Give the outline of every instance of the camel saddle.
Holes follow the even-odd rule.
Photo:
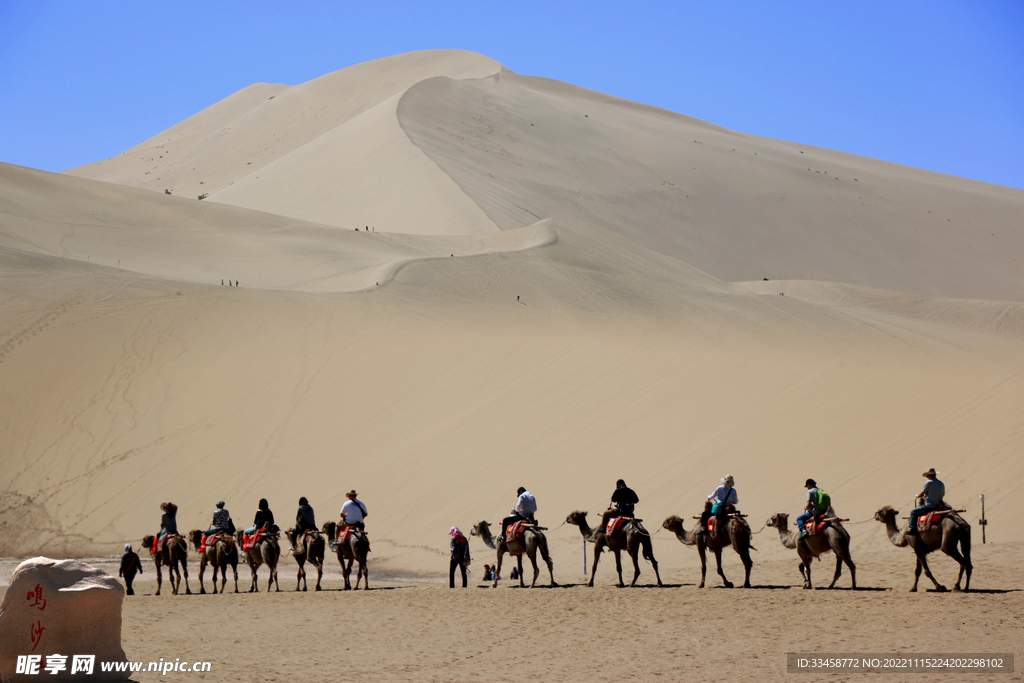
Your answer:
[[[805,526],[805,530],[808,536],[814,536],[824,531],[831,523],[831,521],[825,521],[828,512],[824,513],[821,513],[808,520]]]
[[[509,543],[513,542],[521,544],[524,533],[527,528],[532,528],[536,525],[524,520],[522,520],[514,523],[508,527],[506,535],[506,543]]]
[[[218,532],[208,535],[203,535],[201,545],[198,551],[199,553],[203,553],[209,546],[213,546],[217,543],[229,537],[225,532]]]
[[[152,555],[156,555],[161,552],[169,539],[176,538],[181,538],[179,534],[167,534],[162,540],[158,534],[154,539],[153,544],[150,550]]]
[[[622,528],[625,523],[633,518],[618,516],[610,519],[606,525],[605,536],[609,537],[615,534],[618,530]]]
[[[934,525],[940,524],[949,511],[937,510],[939,511],[932,511],[920,516],[917,521],[918,533],[928,533]]]
[[[341,545],[347,542],[355,531],[357,527],[349,525],[346,525],[338,529],[335,545]]]
[[[246,551],[252,550],[255,546],[269,536],[268,530],[264,528],[260,528],[251,534],[243,534],[243,550]]]

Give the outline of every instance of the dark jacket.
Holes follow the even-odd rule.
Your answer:
[[[639,501],[637,494],[631,489],[627,487],[619,487],[614,492],[611,499],[617,509],[623,516],[628,517],[632,516],[634,512],[634,507]]]
[[[453,560],[461,562],[471,561],[469,545],[468,541],[464,542],[453,537],[450,542],[451,558]]]
[[[275,522],[273,513],[269,510],[264,511],[262,510],[258,510],[254,519],[254,526],[258,529],[265,528],[269,528],[273,526]]]
[[[316,529],[315,515],[312,507],[307,504],[299,507],[297,514],[296,521],[299,529],[303,530],[308,529]]]
[[[143,572],[142,564],[138,555],[132,551],[128,551],[122,555],[119,576],[128,576]]]

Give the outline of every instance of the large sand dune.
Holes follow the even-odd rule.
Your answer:
[[[157,529],[161,500],[178,502],[180,528],[207,528],[214,501],[223,498],[241,524],[263,496],[286,524],[300,495],[309,496],[321,522],[334,518],[347,490],[355,487],[369,507],[375,569],[428,573],[445,569],[446,528],[506,515],[521,484],[538,495],[541,521],[555,528],[573,508],[599,512],[620,476],[638,491],[650,527],[669,514],[693,514],[724,473],[735,474],[743,508],[758,523],[775,511],[799,512],[806,476],[822,482],[844,515],[861,522],[886,503],[906,510],[927,466],[940,469],[952,501],[977,517],[977,494],[987,494],[990,548],[1019,554],[1024,397],[1024,193],[825,150],[738,134],[697,120],[541,79],[517,76],[478,54],[446,51],[405,55],[346,69],[297,87],[253,85],[116,158],[57,175],[8,166],[0,167],[3,324],[0,329],[1,554],[104,554]],[[873,522],[852,527],[855,548],[905,562]],[[551,537],[557,568],[578,564],[579,536],[563,528]],[[656,544],[669,568],[684,556],[674,538]],[[777,543],[764,543],[762,558],[789,557]]]

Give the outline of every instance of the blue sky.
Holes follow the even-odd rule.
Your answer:
[[[115,155],[255,81],[297,84],[352,64],[398,53],[431,48],[461,48],[486,54],[518,73],[548,77],[683,113],[738,131],[819,146],[1024,189],[1024,1],[749,2],[360,2],[57,2],[0,0],[0,160],[55,172]]]

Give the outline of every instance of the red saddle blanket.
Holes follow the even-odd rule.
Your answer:
[[[823,513],[808,520],[805,526],[806,533],[810,536],[816,535],[822,532],[825,528],[832,523],[829,521],[823,521],[827,515],[827,513]]]
[[[269,535],[267,529],[257,529],[253,534],[243,534],[243,550],[247,551],[252,549]]]
[[[713,516],[708,519],[707,524],[708,537],[713,539],[719,537],[720,534],[719,521],[718,517]]]
[[[626,517],[618,516],[609,520],[606,526],[605,533],[606,537],[609,537],[613,535],[623,526],[627,519]]]
[[[919,532],[924,533],[930,531],[933,526],[941,523],[943,519],[946,515],[940,513],[940,511],[933,511],[919,517],[917,523]]]
[[[180,538],[179,534],[168,534],[162,539],[158,536],[154,538],[153,546],[150,550],[152,555],[156,555],[160,553],[170,538]]]
[[[203,553],[210,546],[214,545],[221,540],[230,537],[224,532],[219,532],[217,533],[203,536],[202,542],[198,552]]]
[[[354,532],[355,527],[351,526],[344,526],[338,530],[338,533],[335,544],[340,545],[346,543]]]
[[[506,535],[506,542],[512,542],[521,543],[523,535],[527,526],[531,526],[533,525],[525,521],[518,521],[509,526]]]

